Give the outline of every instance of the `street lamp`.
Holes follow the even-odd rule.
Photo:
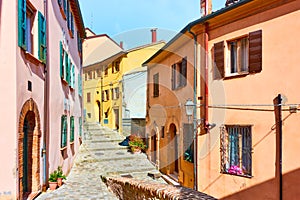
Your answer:
[[[188,99],[185,104],[186,115],[188,116],[188,123],[189,121],[191,116],[193,115],[194,107],[195,106],[192,100],[190,99]]]

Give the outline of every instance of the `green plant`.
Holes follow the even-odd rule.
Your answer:
[[[51,173],[49,177],[49,182],[57,182],[58,174],[57,170],[53,170],[55,171]]]
[[[62,167],[61,166],[58,166],[57,171],[57,178],[67,179],[65,178],[67,177],[63,174]]]
[[[143,140],[140,136],[135,135],[131,135],[129,138],[130,139],[129,144],[129,146],[132,152],[136,151],[137,150],[145,150],[146,148],[146,146]]]

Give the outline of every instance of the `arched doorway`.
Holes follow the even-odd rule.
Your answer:
[[[23,106],[20,114],[19,125],[18,151],[18,165],[19,173],[18,171],[19,193],[19,199],[25,199],[34,197],[41,189],[40,180],[40,138],[41,134],[40,129],[40,121],[39,112],[36,104],[32,99],[28,99]]]
[[[168,145],[168,155],[170,166],[169,165],[170,173],[178,177],[179,169],[179,165],[178,148],[178,141],[177,130],[175,124],[171,124],[169,128],[169,132],[168,139],[169,140]]]

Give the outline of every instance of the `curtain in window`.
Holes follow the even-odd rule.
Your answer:
[[[239,166],[239,135],[238,128],[233,128],[229,129],[229,148],[230,166],[236,165],[234,166]]]

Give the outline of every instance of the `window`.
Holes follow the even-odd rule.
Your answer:
[[[97,78],[101,78],[101,69],[96,69]]]
[[[158,97],[159,95],[159,73],[155,74],[153,76],[153,97]]]
[[[63,148],[67,146],[67,116],[65,115],[64,114],[61,118],[61,148]]]
[[[91,101],[91,93],[89,91],[87,94],[87,103],[90,103]]]
[[[88,74],[88,79],[91,80],[93,79],[93,71],[89,71]]]
[[[224,41],[219,42],[214,44],[214,69],[213,71],[215,80],[224,78],[226,76],[230,76],[248,73],[258,73],[262,71],[262,32],[263,31],[259,30],[254,32],[250,32],[248,36],[233,40],[229,40],[227,44],[228,51],[227,56],[227,65],[225,68],[225,56],[224,47],[225,49]]]
[[[27,52],[31,53],[32,55],[34,54],[33,49],[34,49],[33,36],[32,34],[33,30],[32,31],[34,20],[35,12],[36,10],[32,7],[29,5],[27,5],[26,12],[26,33],[25,35],[26,39],[25,44],[26,44],[26,48]]]
[[[70,142],[74,142],[74,116],[71,116],[70,119]]]
[[[173,90],[176,89],[186,86],[187,82],[186,77],[187,79],[187,57],[185,57],[179,62],[172,65],[172,88]]]
[[[71,68],[70,75],[70,81],[69,85],[73,90],[75,87],[75,66],[72,64],[71,63],[71,67],[70,70]]]
[[[113,91],[112,94],[112,99],[114,100],[119,99],[119,87],[117,87],[111,90]]]
[[[18,45],[23,49],[32,54],[34,53],[34,45],[33,38],[34,38],[32,34],[33,32],[33,27],[35,16],[36,9],[32,6],[30,2],[25,0],[18,0]],[[38,42],[37,46],[38,52],[38,59],[44,63],[46,62],[46,26],[45,19],[41,12],[38,12]]]
[[[116,61],[112,63],[112,73],[114,73],[119,72],[120,68],[119,65],[120,67],[120,61]]]
[[[229,57],[230,61],[228,62],[229,66],[228,68],[229,73],[227,74],[235,74],[239,73],[248,72],[248,48],[249,50],[248,43],[248,38],[246,37],[247,38],[243,38],[235,40],[228,42]]]
[[[109,90],[105,90],[104,92],[105,94],[105,101],[108,101],[109,99]]]
[[[104,75],[107,76],[108,74],[108,66],[105,66]]]
[[[252,176],[252,139],[251,126],[227,125],[221,128],[221,172],[231,174],[245,176]]]

